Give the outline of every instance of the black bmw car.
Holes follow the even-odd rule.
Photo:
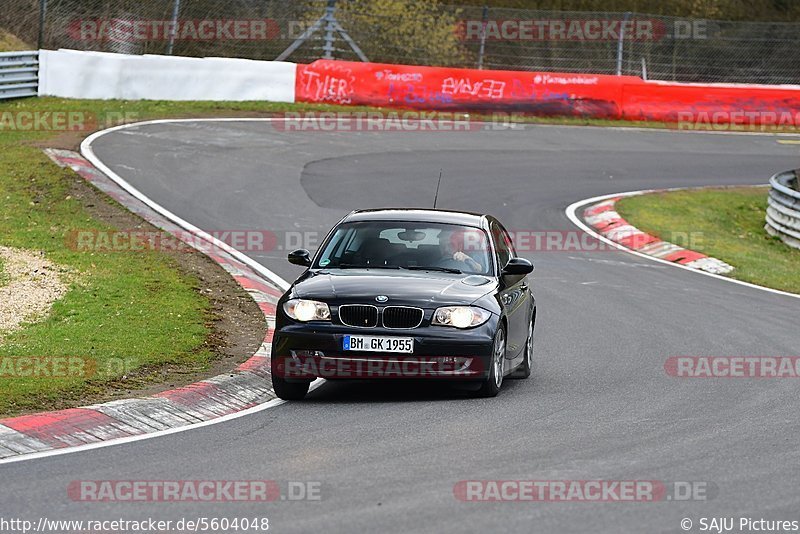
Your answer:
[[[527,378],[531,372],[536,305],[526,277],[534,269],[530,261],[517,256],[510,235],[494,216],[441,210],[384,209],[355,211],[344,217],[329,233],[314,256],[302,248],[289,254],[289,262],[308,268],[279,300],[272,349],[272,379],[275,392],[282,399],[302,399],[314,378],[339,379],[406,378],[470,381],[479,396],[497,396],[505,376]]]

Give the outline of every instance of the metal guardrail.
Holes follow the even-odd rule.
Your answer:
[[[21,52],[10,52],[0,53],[0,100],[7,99],[34,96],[38,95],[38,87],[39,51],[23,51]]]
[[[789,246],[800,249],[800,192],[797,188],[798,180],[797,171],[793,170],[779,173],[770,178],[770,186],[765,229],[770,235],[778,237]]]

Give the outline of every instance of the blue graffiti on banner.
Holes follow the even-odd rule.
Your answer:
[[[396,102],[401,101],[408,104],[446,104],[453,103],[453,99],[452,95],[433,90],[425,85],[419,86],[409,83],[398,85],[390,82],[388,90],[388,97],[390,102]]]

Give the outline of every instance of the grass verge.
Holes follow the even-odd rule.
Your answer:
[[[70,170],[57,168],[40,150],[45,146],[74,147],[90,130],[71,132],[18,128],[13,119],[0,125],[0,244],[42,252],[47,258],[68,272],[69,292],[54,305],[48,317],[6,335],[0,342],[0,416],[71,406],[107,397],[121,389],[142,388],[158,382],[171,387],[177,374],[187,374],[211,368],[215,361],[213,319],[205,282],[179,266],[175,258],[158,251],[129,252],[81,252],[68,245],[71,230],[119,230],[93,215],[96,202],[117,206],[113,200],[100,196],[86,204],[86,198],[76,198],[75,183],[85,186]],[[124,113],[134,119],[196,115],[213,116],[248,110],[246,105],[227,106],[212,103],[120,102],[95,102],[48,99],[29,99],[0,103],[0,114],[39,113],[58,111],[82,113],[99,119]],[[91,362],[89,373],[67,372],[67,376],[27,375],[29,358],[78,358]]]
[[[800,252],[785,245],[779,239],[771,237],[764,230],[768,188],[748,188],[700,189],[648,194],[625,198],[617,203],[617,210],[622,217],[641,230],[666,240],[719,259],[735,267],[729,277],[763,286],[800,294]],[[689,241],[684,243],[669,236],[679,236]]]
[[[0,221],[0,242],[5,245],[44,252],[47,258],[70,272],[68,294],[56,302],[47,318],[5,336],[0,347],[0,414],[6,415],[62,405],[70,399],[78,400],[103,388],[106,383],[143,367],[167,363],[197,367],[208,364],[214,355],[206,346],[209,301],[197,289],[199,281],[180,272],[172,259],[159,252],[126,253],[78,252],[67,245],[68,231],[75,229],[109,230],[108,226],[90,216],[79,201],[70,195],[75,176],[53,165],[38,148],[25,144],[34,135],[0,132],[0,202],[3,206]],[[24,357],[77,357],[92,360],[97,373],[74,376],[25,376]]]
[[[45,112],[77,112],[90,118],[87,124],[90,130],[116,125],[120,122],[130,122],[154,119],[173,118],[234,117],[263,117],[278,116],[287,112],[340,112],[353,113],[362,112],[403,113],[403,109],[359,106],[348,106],[321,104],[296,104],[254,101],[232,102],[191,101],[187,102],[161,101],[79,100],[47,97],[35,99],[25,99],[0,103],[0,134],[6,126],[7,119],[2,113],[18,111]],[[455,116],[459,118],[468,117],[472,121],[502,122],[564,126],[584,126],[640,128],[661,130],[690,131],[689,127],[678,128],[674,123],[604,119],[568,116],[528,116],[520,114],[494,114],[440,112],[434,117],[444,119]],[[795,128],[768,128],[720,125],[707,128],[699,124],[693,131],[728,131],[778,134],[783,133],[797,133]],[[417,114],[430,113],[418,110],[410,110]],[[87,130],[82,137],[89,135]]]

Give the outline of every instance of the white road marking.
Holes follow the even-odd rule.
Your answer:
[[[633,191],[599,196],[575,202],[566,208],[565,213],[572,223],[588,234],[603,242],[623,251],[633,255],[695,273],[751,288],[793,298],[800,299],[800,295],[761,286],[728,277],[699,270],[679,264],[637,252],[608,239],[595,231],[581,221],[577,214],[577,210],[587,205],[617,197],[628,197],[655,192],[688,190],[693,188],[669,188],[671,189]],[[585,259],[576,257],[572,259]]]
[[[266,119],[189,119],[185,120],[159,120],[121,125],[94,133],[81,143],[81,152],[86,159],[118,185],[133,196],[158,213],[176,224],[221,248],[284,290],[289,288],[290,284],[278,275],[234,248],[187,222],[147,197],[132,186],[101,161],[93,151],[91,144],[99,138],[110,133],[141,125],[180,122],[203,122],[211,120],[221,122],[262,120]],[[0,460],[0,465],[74,453],[106,447],[116,446],[191,430],[225,422],[256,413],[284,404],[286,401],[279,399],[274,400],[225,416],[201,422],[140,435],[60,449],[48,450]],[[318,379],[311,383],[309,391],[316,389],[326,382],[322,379]]]
[[[116,439],[112,441],[100,442],[61,449],[57,449],[34,453],[0,460],[0,465],[81,452],[107,447],[116,446],[178,433],[226,422],[263,411],[283,404],[287,402],[281,399],[275,399],[265,403],[236,413],[210,420],[188,425],[130,437]],[[309,391],[313,391],[326,382],[320,378],[311,383]]]

